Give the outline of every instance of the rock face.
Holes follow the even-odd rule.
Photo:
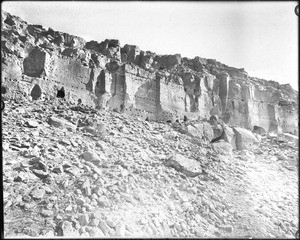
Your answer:
[[[79,102],[87,106],[105,109],[116,109],[134,116],[156,121],[183,120],[185,116],[192,120],[208,118],[212,115],[217,115],[230,125],[237,125],[251,130],[256,129],[267,132],[284,132],[294,134],[298,134],[297,117],[298,105],[297,92],[288,85],[281,85],[276,82],[250,77],[244,70],[230,67],[215,60],[197,57],[193,59],[183,58],[180,54],[170,55],[159,55],[149,51],[142,51],[136,46],[127,44],[122,48],[118,40],[108,39],[99,43],[95,41],[85,42],[82,38],[50,29],[45,29],[39,25],[32,25],[6,12],[2,12],[2,37],[1,41],[2,69],[2,84],[7,88],[7,95],[16,98],[29,97],[34,100],[42,98],[52,99],[58,97],[63,86],[65,99],[75,103]]]

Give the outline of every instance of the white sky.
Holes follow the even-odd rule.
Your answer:
[[[294,89],[298,90],[298,18],[293,11],[298,2],[292,2],[199,2],[144,2],[140,1],[112,2],[106,1],[74,2],[20,2],[6,1],[1,3],[3,10],[20,17],[29,23],[38,24],[81,37],[88,41],[93,40],[100,42],[106,39],[119,39],[122,46],[126,44],[137,45],[140,49],[145,51],[149,50],[158,54],[171,54],[180,53],[182,57],[193,58],[197,56],[214,59],[232,67],[243,68],[252,76],[277,81],[281,83],[290,83]]]

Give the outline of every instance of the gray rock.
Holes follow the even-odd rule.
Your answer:
[[[30,193],[30,195],[33,199],[38,200],[43,198],[46,193],[46,191],[44,189],[40,188],[34,188]]]
[[[187,176],[191,177],[195,177],[201,174],[202,170],[200,164],[196,160],[188,158],[180,154],[175,154],[177,155],[173,155],[166,160],[164,164],[165,164],[165,166],[174,168],[175,169],[180,172],[181,172]]]
[[[90,221],[89,226],[97,227],[98,226],[100,221],[98,220],[100,219],[94,218]]]
[[[123,237],[125,236],[125,232],[126,228],[125,224],[121,222],[119,222],[115,227],[116,233],[118,237]]]
[[[32,172],[38,177],[42,179],[44,179],[48,177],[49,173],[47,172],[45,172],[41,170],[33,169]]]
[[[236,136],[236,146],[238,150],[251,149],[251,148],[254,144],[259,142],[259,141],[254,135],[252,132],[246,129],[238,127],[233,128],[234,131]]]
[[[105,221],[101,220],[99,220],[99,227],[105,235],[105,236],[109,236],[108,235],[110,231],[110,228],[106,223]]]
[[[83,226],[88,225],[89,221],[89,215],[87,214],[82,214],[78,216],[78,220],[81,226]]]
[[[70,122],[64,119],[62,119],[54,117],[50,117],[48,120],[49,125],[60,128],[65,128],[75,131],[77,127],[77,126]]]
[[[87,231],[89,232],[90,237],[96,237],[101,238],[105,237],[104,233],[97,227],[87,227]]]
[[[37,128],[39,125],[39,123],[33,120],[29,120],[25,123],[28,127],[33,128]]]
[[[100,157],[95,153],[96,152],[91,151],[87,151],[83,153],[79,156],[82,158],[87,161],[90,161],[96,163],[102,162],[101,161]]]
[[[44,217],[49,217],[53,215],[53,211],[44,209],[41,211],[41,215]]]
[[[76,237],[80,236],[79,235],[79,233],[72,227],[72,223],[68,221],[62,221],[59,225],[58,236]]]
[[[54,167],[52,170],[52,172],[59,174],[64,172],[63,168],[60,164],[60,166]]]

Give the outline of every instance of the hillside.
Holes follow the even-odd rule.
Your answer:
[[[20,102],[8,101],[2,117],[3,145],[4,225],[5,236],[95,236],[176,237],[292,237],[298,228],[298,179],[297,175],[298,149],[289,136],[276,137],[271,135],[262,136],[262,142],[252,146],[252,150],[233,151],[230,144],[222,141],[211,144],[185,131],[185,127],[190,124],[170,124],[149,122],[113,111],[100,111],[74,106],[60,100],[52,102],[39,100],[35,102]],[[79,122],[77,129],[73,128],[70,118]]]

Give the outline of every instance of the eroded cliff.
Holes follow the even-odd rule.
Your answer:
[[[93,41],[87,42],[79,37],[56,31],[50,28],[46,29],[39,25],[32,25],[15,16],[2,11],[1,24],[2,84],[7,90],[7,95],[14,98],[22,97],[34,99],[43,98],[49,99],[63,96],[69,101],[83,104],[97,108],[116,109],[146,119],[158,121],[181,120],[186,116],[190,119],[208,119],[212,115],[217,115],[230,125],[238,125],[254,131],[283,132],[298,134],[298,94],[289,84],[281,85],[276,82],[250,77],[245,70],[230,67],[215,60],[198,57],[191,59],[183,57],[179,54],[171,55],[161,55],[148,51],[142,51],[137,46],[125,44],[122,48],[118,40],[106,40],[100,43]]]

